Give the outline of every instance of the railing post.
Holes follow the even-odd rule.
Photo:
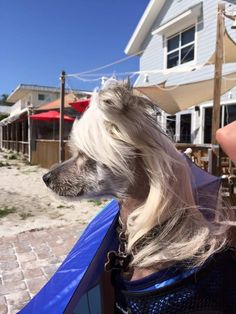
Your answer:
[[[65,156],[64,137],[64,107],[65,89],[65,71],[62,71],[61,74],[60,78],[61,82],[61,93],[60,112],[60,116],[59,135],[59,162],[63,162],[65,160]]]

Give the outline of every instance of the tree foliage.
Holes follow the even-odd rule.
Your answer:
[[[7,99],[9,95],[4,93],[2,95],[1,93],[0,100],[0,105],[3,105],[8,106],[13,104],[11,102],[10,104],[7,100]]]

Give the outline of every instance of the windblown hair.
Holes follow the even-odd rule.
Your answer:
[[[164,132],[150,113],[152,105],[148,99],[137,95],[128,87],[122,83],[116,82],[94,94],[89,107],[80,120],[76,123],[72,132],[73,140],[79,149],[91,158],[103,164],[115,174],[125,176],[131,187],[135,179],[135,175],[131,165],[136,158],[141,158],[144,170],[148,178],[149,184],[148,195],[144,202],[129,215],[127,223],[128,245],[128,250],[133,256],[132,266],[146,268],[165,263],[181,261],[188,261],[190,266],[197,266],[203,264],[205,260],[215,252],[223,248],[227,242],[227,232],[230,223],[226,223],[233,217],[226,214],[220,205],[213,221],[207,220],[195,202],[190,180],[189,167],[183,155],[178,152],[170,139]]]

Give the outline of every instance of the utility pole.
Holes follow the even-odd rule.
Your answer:
[[[60,116],[59,133],[59,162],[63,162],[65,160],[65,156],[64,137],[64,108],[65,90],[65,71],[62,71],[60,77],[61,84],[60,93],[60,97],[61,101],[60,102]]]
[[[223,41],[225,29],[225,19],[224,15],[225,11],[225,3],[219,3],[218,6],[217,19],[216,42],[215,62],[214,83],[213,105],[212,116],[212,141],[211,141],[214,146],[217,144],[216,137],[215,135],[217,130],[220,126],[220,107],[221,95],[222,73],[222,68],[224,55],[223,46]],[[220,165],[219,154],[219,148],[213,147],[213,174],[218,174]]]

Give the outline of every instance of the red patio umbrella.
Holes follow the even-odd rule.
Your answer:
[[[86,109],[88,106],[90,102],[90,99],[81,99],[75,102],[69,103],[69,105],[70,105],[77,111],[81,113],[83,113]]]
[[[39,120],[44,121],[53,122],[53,140],[55,137],[55,123],[60,120],[60,112],[55,111],[51,110],[53,111],[49,111],[36,114],[30,115],[30,118],[34,120]],[[66,115],[64,115],[64,121],[71,122],[72,122],[76,119],[70,117]]]
[[[35,120],[51,121],[55,120],[59,120],[60,118],[60,113],[56,111],[46,111],[48,112],[44,112],[36,114],[30,115],[30,119],[31,118]],[[67,121],[74,121],[74,118],[72,118],[66,115],[64,115],[64,120]]]

